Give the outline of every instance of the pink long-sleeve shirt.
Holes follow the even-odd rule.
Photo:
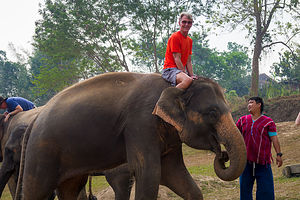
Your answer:
[[[244,139],[246,145],[247,151],[247,161],[253,162],[264,165],[271,163],[271,136],[277,135],[276,126],[273,120],[265,115],[261,115],[259,118],[254,121],[251,115],[244,115],[237,121],[236,125],[240,131]]]

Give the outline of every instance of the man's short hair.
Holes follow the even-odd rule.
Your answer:
[[[193,17],[190,13],[184,12],[183,11],[180,15],[179,19],[181,22],[181,19],[185,16],[189,19],[193,21]]]
[[[260,106],[261,114],[263,112],[264,108],[264,103],[262,98],[257,96],[258,97],[250,97],[248,100],[248,101],[253,100],[257,103],[261,103],[261,108]]]

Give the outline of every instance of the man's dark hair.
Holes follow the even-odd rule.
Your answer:
[[[8,99],[1,96],[0,97],[0,105],[5,101]]]
[[[260,97],[251,97],[247,100],[250,101],[248,100],[253,100],[257,103],[261,103],[261,109],[260,107],[261,111],[260,109],[261,113],[262,113],[264,109],[264,103],[262,98]]]

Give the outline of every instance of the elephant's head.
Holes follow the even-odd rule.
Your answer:
[[[236,179],[243,172],[246,162],[246,148],[243,139],[232,118],[229,107],[224,97],[222,89],[219,85],[211,80],[202,78],[204,79],[194,80],[191,86],[186,91],[173,87],[169,87],[163,91],[159,99],[153,112],[153,114],[157,115],[166,122],[174,126],[177,130],[182,142],[193,148],[206,150],[210,150],[216,153],[216,156],[214,164],[215,171],[219,178],[226,181],[230,181]],[[226,151],[222,152],[221,149],[221,143],[225,146]],[[224,166],[228,159],[230,163],[228,167]]]

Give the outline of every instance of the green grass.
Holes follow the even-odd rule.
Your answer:
[[[10,194],[8,187],[6,186],[2,194],[1,199],[2,200],[12,200],[12,196]]]
[[[276,177],[275,176],[274,181],[278,181],[277,182],[282,184],[287,183],[295,182],[299,180],[299,177],[295,177],[287,178],[282,176],[280,177]]]
[[[99,191],[104,189],[108,187],[109,185],[106,180],[104,176],[93,176],[92,179],[92,191],[95,195],[96,191]],[[89,191],[89,184],[87,184],[86,187],[86,191]]]
[[[214,171],[214,169],[212,165],[203,165],[199,166],[194,166],[188,167],[188,171],[193,175],[200,175],[211,176],[216,177],[216,175]]]
[[[184,158],[186,156],[201,155],[203,154],[204,155],[208,153],[212,153],[211,151],[201,150],[194,149],[190,147],[185,144],[182,144],[182,149]]]

